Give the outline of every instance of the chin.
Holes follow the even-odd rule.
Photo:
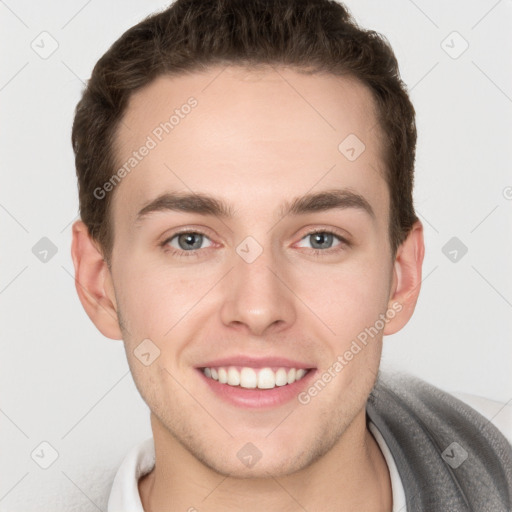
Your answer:
[[[322,443],[315,447],[309,443],[302,448],[296,444],[273,446],[268,440],[254,443],[245,440],[235,442],[230,446],[216,453],[194,453],[195,457],[210,469],[223,476],[241,479],[267,479],[271,477],[284,477],[304,469],[311,465],[330,449],[330,444]]]

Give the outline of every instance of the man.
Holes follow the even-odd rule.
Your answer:
[[[381,35],[360,29],[341,4],[324,0],[296,1],[177,0],[172,6],[129,29],[98,62],[76,111],[73,133],[82,219],[74,224],[72,249],[78,295],[91,320],[108,338],[123,339],[134,382],[151,411],[152,438],[133,449],[114,480],[108,511],[253,510],[277,511],[510,510],[512,505],[512,448],[503,435],[469,406],[419,380],[378,374],[383,336],[398,332],[412,316],[419,293],[424,249],[422,226],[414,212],[412,197],[416,135],[414,113],[391,49]]]

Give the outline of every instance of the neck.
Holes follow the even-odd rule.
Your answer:
[[[155,447],[155,468],[139,481],[139,491],[144,510],[148,512],[200,511],[205,512],[222,510],[228,512],[232,510],[259,511],[263,509],[285,512],[312,510],[346,512],[356,510],[364,510],[370,512],[390,512],[392,508],[391,484],[387,465],[378,445],[366,426],[366,418],[364,408],[329,452],[307,467],[288,476],[253,479],[236,478],[217,473],[198,460],[175,439],[152,414],[151,418]]]

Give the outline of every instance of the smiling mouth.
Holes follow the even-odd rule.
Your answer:
[[[287,368],[281,367],[277,368],[265,367],[261,368],[243,367],[236,367],[232,366],[226,367],[205,367],[200,369],[205,376],[222,384],[233,387],[249,389],[272,389],[289,385],[302,379],[311,370],[302,368]]]

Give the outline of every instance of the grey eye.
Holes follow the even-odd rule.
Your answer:
[[[327,231],[322,231],[320,232],[316,232],[310,233],[304,237],[301,241],[301,243],[310,238],[311,249],[329,249],[335,246],[340,244],[340,238],[336,235]],[[337,244],[333,243],[336,239],[339,240]],[[301,247],[305,247],[304,245],[300,245]]]
[[[168,243],[174,248],[186,251],[200,249],[204,241],[209,239],[206,236],[200,233],[192,232],[187,232],[185,233],[180,233],[171,238]],[[174,245],[176,240],[178,245]]]

